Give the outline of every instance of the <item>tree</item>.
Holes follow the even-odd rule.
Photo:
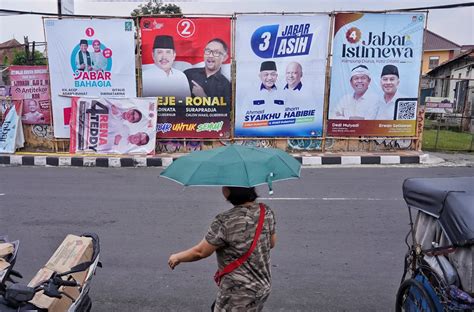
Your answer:
[[[182,14],[181,8],[174,4],[163,4],[161,0],[151,0],[146,4],[141,4],[135,9],[131,12],[131,16],[134,17],[145,15],[171,15]]]
[[[42,53],[38,51],[34,51],[34,57],[32,58],[30,54],[30,59],[28,59],[25,51],[18,51],[14,53],[14,58],[11,64],[14,65],[46,65],[46,59]]]

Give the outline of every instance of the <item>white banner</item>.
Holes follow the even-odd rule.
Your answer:
[[[412,12],[414,13],[381,14],[363,13],[338,13],[335,18],[330,92],[327,131],[330,136],[414,136],[416,132],[416,121],[418,100],[419,80],[423,50],[423,37],[426,18],[424,13]]]
[[[281,136],[300,137],[322,137],[326,60],[327,56],[329,15],[271,15],[265,16],[243,15],[237,17],[236,30],[236,88],[235,135],[265,137]]]
[[[48,48],[48,58],[51,81],[51,89],[54,129],[54,136],[58,138],[69,138],[70,105],[71,99],[64,96],[94,96],[114,98],[135,97],[136,93],[134,42],[135,27],[132,20],[127,19],[91,20],[81,20],[71,19],[53,20],[49,19],[44,21]]]
[[[16,149],[24,146],[24,135],[21,120],[20,118],[22,110],[22,101],[14,101],[12,105],[7,108],[5,112],[5,117],[3,122],[0,127],[0,153],[15,153]]]
[[[156,137],[157,106],[154,98],[113,99],[108,98],[72,98],[71,130],[70,153],[127,154],[154,154]]]

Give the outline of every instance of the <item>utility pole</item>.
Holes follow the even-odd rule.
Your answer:
[[[24,44],[25,50],[26,64],[29,64],[30,60],[30,56],[29,45],[28,36],[24,36]]]
[[[59,0],[57,1],[58,11],[58,18],[61,19],[62,17],[62,7],[61,0]]]
[[[32,46],[31,61],[31,65],[35,65],[35,42],[34,40]]]

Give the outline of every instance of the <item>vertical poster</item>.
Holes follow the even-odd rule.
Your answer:
[[[122,99],[102,98],[86,98],[74,97],[72,101],[70,153],[129,154],[154,154],[156,137],[156,103],[155,99],[138,98]]]
[[[231,84],[231,18],[142,18],[140,23],[142,43],[142,97],[158,97],[158,115],[157,138],[228,138],[230,134]]]
[[[10,90],[10,86],[4,85],[0,85],[0,116],[4,115],[6,111],[6,109],[10,106],[11,98]]]
[[[44,21],[48,49],[48,59],[51,82],[51,91],[53,114],[54,137],[59,138],[69,138],[70,133],[69,126],[71,107],[71,96],[93,96],[115,98],[136,97],[134,23],[129,19],[89,19],[85,20],[71,19],[54,20],[50,19]]]
[[[237,16],[236,27],[236,69],[235,136],[248,137],[273,137],[277,136],[300,137],[322,137],[326,61],[327,57],[329,17],[325,15],[269,15],[265,16],[249,15]]]
[[[20,101],[13,101],[13,104],[6,109],[3,122],[0,126],[0,153],[15,153],[16,148],[23,147],[24,143],[24,137],[21,120],[22,102]]]
[[[416,122],[419,82],[422,54],[423,34],[426,14],[414,12],[401,14],[379,14],[341,13],[336,15],[333,48],[333,56],[327,132],[333,136],[414,136],[416,132]]]
[[[50,124],[50,119],[51,113],[50,109],[49,78],[47,66],[10,66],[10,74],[12,99],[20,101],[23,103],[23,112],[21,117],[23,124]]]

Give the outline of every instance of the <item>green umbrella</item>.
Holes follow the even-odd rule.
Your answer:
[[[270,193],[272,193],[272,182],[286,179],[299,178],[301,165],[300,162],[287,153],[279,149],[271,148],[267,148],[247,147],[239,145],[230,145],[226,146],[202,151],[193,152],[186,156],[181,157],[176,160],[159,175],[186,186],[230,186],[251,187],[263,184],[268,184],[270,189]]]

